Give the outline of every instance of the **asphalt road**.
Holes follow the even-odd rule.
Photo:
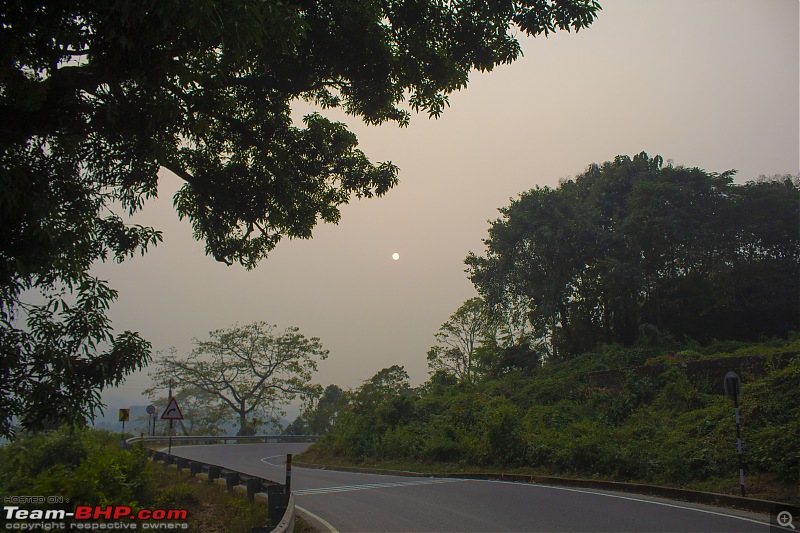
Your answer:
[[[317,520],[315,524],[321,531],[358,532],[504,532],[510,531],[586,532],[770,532],[768,516],[628,494],[510,482],[406,477],[341,472],[293,467],[292,486],[299,510]],[[285,454],[302,452],[309,444],[247,444],[173,447],[174,455],[203,461],[281,482],[285,476]]]

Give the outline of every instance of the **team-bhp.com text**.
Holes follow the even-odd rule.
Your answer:
[[[188,529],[188,523],[174,521],[187,520],[187,509],[143,509],[134,511],[130,506],[77,506],[73,512],[57,509],[22,509],[18,506],[3,506],[3,514],[6,521],[6,529],[29,531],[34,530],[44,531],[73,529],[91,530],[170,529]],[[69,523],[63,522],[70,519]]]

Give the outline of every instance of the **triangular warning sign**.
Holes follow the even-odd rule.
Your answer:
[[[183,416],[175,398],[173,396],[168,404],[164,412],[160,418],[163,420],[183,420]]]

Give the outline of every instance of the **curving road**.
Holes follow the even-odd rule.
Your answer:
[[[347,532],[478,532],[537,531],[560,532],[588,531],[609,532],[770,532],[768,516],[628,494],[511,482],[407,477],[307,469],[294,467],[292,485],[299,510],[314,519],[320,530]],[[285,475],[285,454],[303,451],[309,444],[245,444],[239,445],[188,446],[173,447],[173,454],[186,458],[200,460],[281,482]]]

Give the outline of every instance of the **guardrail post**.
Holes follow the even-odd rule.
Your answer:
[[[165,465],[169,465],[173,463],[174,461],[174,457],[168,454],[165,454],[164,457],[164,463]]]
[[[281,520],[288,506],[289,494],[285,493],[283,485],[277,484],[267,486],[268,500],[268,505],[270,518],[272,525],[277,525]]]
[[[262,481],[260,478],[247,478],[246,483],[247,492],[247,496],[248,500],[252,503],[255,497],[255,493],[261,489]]]
[[[220,477],[221,468],[218,466],[209,466],[208,473],[208,482],[211,483]]]
[[[189,466],[190,473],[193,477],[202,472],[202,469],[203,463],[196,461],[190,461]]]
[[[177,458],[176,465],[177,469],[179,472],[183,469],[187,467],[188,463],[187,459],[181,458]]]
[[[285,493],[287,494],[291,493],[292,464],[292,453],[286,455],[286,463],[285,486]]]
[[[233,492],[233,487],[239,484],[239,474],[236,472],[226,472],[225,475],[227,489],[229,492]]]

